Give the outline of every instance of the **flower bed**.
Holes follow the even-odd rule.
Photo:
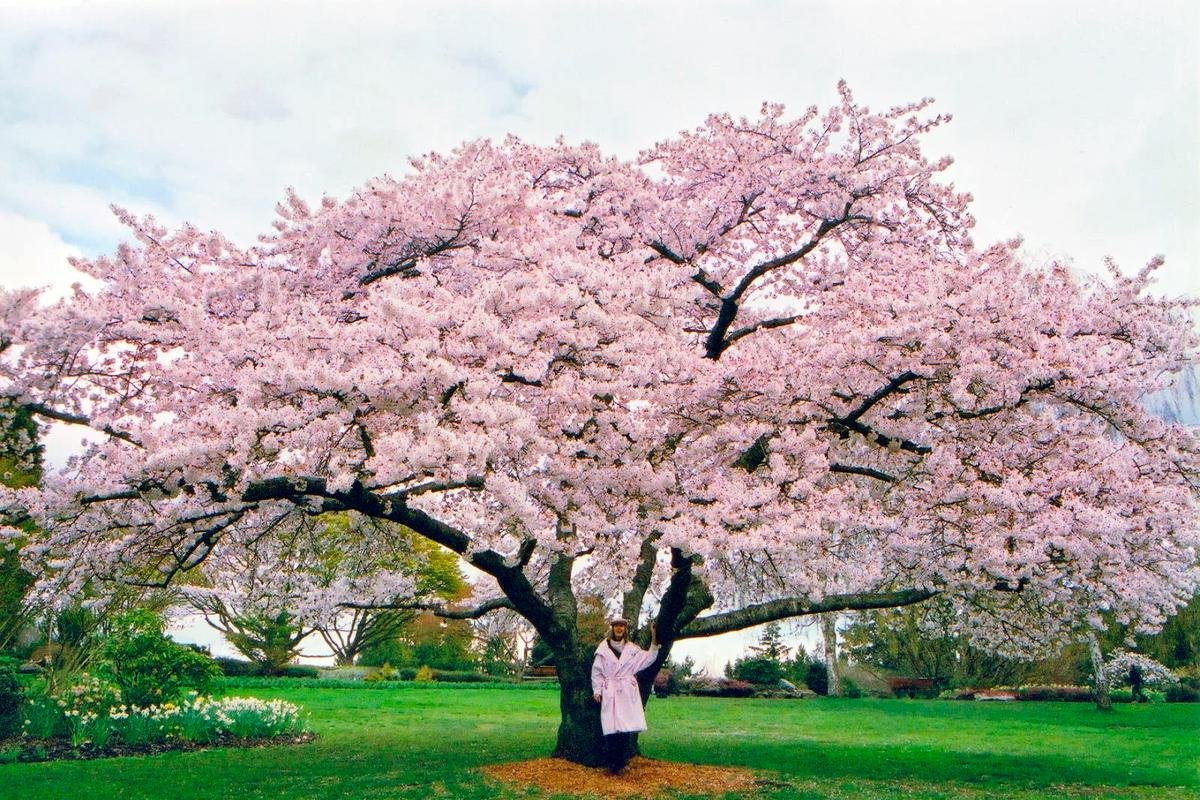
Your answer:
[[[0,741],[0,762],[48,760],[63,758],[89,758],[159,752],[164,750],[195,749],[211,746],[251,746],[267,743],[309,742],[312,738],[298,706],[281,700],[266,701],[240,697],[213,698],[192,693],[184,702],[140,707],[125,706],[100,682],[86,681],[57,697],[42,697],[26,705],[21,735]]]

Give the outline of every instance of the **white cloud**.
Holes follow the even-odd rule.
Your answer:
[[[64,296],[75,281],[85,284],[92,280],[70,266],[67,259],[79,255],[78,250],[62,241],[45,222],[0,211],[0,285],[7,287],[49,287],[43,297],[49,300]]]

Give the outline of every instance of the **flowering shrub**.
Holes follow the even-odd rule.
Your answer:
[[[1127,651],[1117,651],[1104,667],[1104,674],[1113,685],[1129,685],[1131,673],[1135,668],[1140,672],[1142,684],[1165,687],[1177,684],[1179,679],[1165,666],[1147,656]]]

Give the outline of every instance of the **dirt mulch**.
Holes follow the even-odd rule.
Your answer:
[[[652,760],[640,756],[634,758],[620,775],[611,775],[603,768],[589,768],[560,758],[543,758],[484,767],[481,771],[488,777],[518,789],[534,787],[550,793],[603,797],[651,798],[670,790],[686,794],[721,795],[727,792],[748,792],[771,783],[758,777],[749,769],[689,764]]]
[[[0,739],[0,751],[5,761],[34,762],[62,760],[85,760],[114,757],[148,755],[174,751],[194,751],[220,747],[229,748],[253,748],[308,743],[318,738],[313,732],[294,735],[249,739],[225,735],[206,743],[194,742],[173,739],[130,746],[119,741],[110,742],[100,749],[89,743],[75,748],[68,739],[60,738],[46,740],[15,737]]]

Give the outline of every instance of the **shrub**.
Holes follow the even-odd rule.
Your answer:
[[[262,674],[262,669],[260,665],[254,662],[247,660],[229,657],[220,656],[213,659],[223,674],[230,677],[258,676]]]
[[[1022,686],[1017,689],[1017,699],[1024,701],[1053,701],[1086,702],[1094,700],[1094,693],[1088,686]]]
[[[369,667],[381,667],[387,664],[402,664],[411,659],[411,647],[395,639],[389,639],[371,646],[363,650],[357,661],[360,666]]]
[[[437,670],[432,670],[433,680],[438,682],[457,683],[480,683],[493,682],[498,681],[496,677],[476,672]]]
[[[389,663],[385,662],[376,670],[365,676],[364,681],[369,682],[375,682],[395,680],[399,677],[396,670]]]
[[[864,696],[863,690],[852,680],[848,678],[843,678],[841,690],[843,698],[858,699]]]
[[[1,665],[0,670],[0,738],[14,734],[21,728],[21,708],[24,702],[24,691],[17,678],[16,670],[10,665]]]
[[[220,668],[209,656],[173,642],[164,635],[163,621],[154,613],[144,609],[136,609],[120,616],[116,619],[104,649],[112,679],[120,688],[127,703],[139,706],[178,699],[187,688],[199,691],[207,690],[213,678],[220,674]]]
[[[784,666],[777,660],[759,656],[739,658],[734,664],[731,671],[733,678],[758,686],[777,687],[785,673]]]
[[[804,682],[810,690],[820,695],[828,695],[828,678],[826,666],[823,663],[814,661],[808,664],[807,670],[804,678]]]
[[[309,665],[288,665],[279,672],[279,676],[287,678],[299,678],[314,679],[320,677],[320,671],[317,667]]]
[[[1181,681],[1180,685],[1168,687],[1165,693],[1165,698],[1167,702],[1200,702],[1200,689],[1189,685],[1185,682]]]
[[[434,682],[434,674],[432,669],[427,666],[421,666],[416,672],[414,678],[414,682]]]
[[[751,683],[734,679],[724,679],[719,682],[719,696],[724,697],[749,697],[755,695],[755,686]]]

